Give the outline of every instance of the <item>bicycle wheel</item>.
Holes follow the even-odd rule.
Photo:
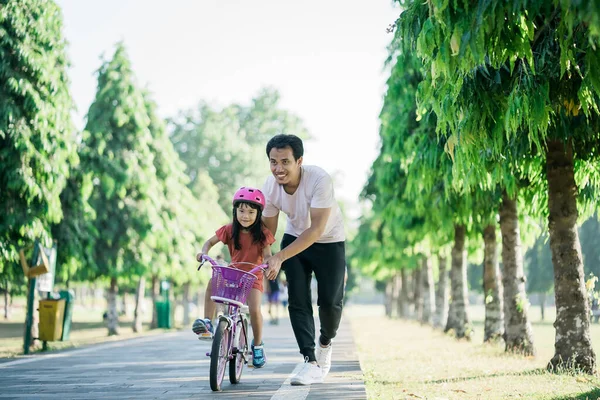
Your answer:
[[[237,352],[229,364],[229,376],[231,384],[236,384],[240,382],[245,362],[245,357],[248,352],[248,323],[246,317],[241,317],[238,323],[238,328],[237,326],[238,334],[237,343],[233,343],[237,348]]]
[[[230,347],[229,344],[229,329],[226,321],[220,321],[215,331],[212,346],[210,368],[210,386],[213,391],[220,391],[225,372],[226,365],[228,360]]]

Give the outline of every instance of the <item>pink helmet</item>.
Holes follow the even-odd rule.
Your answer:
[[[238,201],[243,201],[256,204],[260,206],[262,212],[265,206],[265,197],[263,193],[258,189],[247,187],[242,187],[235,192],[233,199],[234,206]]]

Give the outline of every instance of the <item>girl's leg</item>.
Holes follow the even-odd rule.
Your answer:
[[[261,304],[262,292],[256,288],[252,288],[249,294],[248,299],[248,304],[250,313],[250,317],[255,345],[260,345],[262,342],[262,331],[263,319],[261,309]]]
[[[214,318],[216,309],[216,305],[211,299],[211,280],[209,280],[205,293],[204,306],[204,317],[209,319],[212,321]]]

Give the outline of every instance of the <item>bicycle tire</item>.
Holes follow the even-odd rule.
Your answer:
[[[226,365],[228,360],[230,347],[229,346],[229,330],[227,321],[221,320],[218,324],[214,334],[211,353],[210,370],[210,386],[212,391],[221,391],[221,387],[225,372]]]
[[[246,318],[242,317],[238,323],[238,328],[240,332],[237,342],[233,344],[237,347],[238,352],[230,362],[229,365],[229,379],[232,384],[236,384],[240,382],[245,362],[244,357],[248,352],[248,322]]]

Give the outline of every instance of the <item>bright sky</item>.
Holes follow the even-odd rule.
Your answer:
[[[387,54],[386,47],[393,36],[385,31],[400,13],[390,0],[307,0],[301,1],[267,0],[135,0],[105,0],[101,1],[58,0],[64,15],[65,34],[69,44],[71,90],[78,110],[76,124],[80,129],[96,91],[95,72],[101,64],[101,56],[112,57],[115,42],[124,41],[140,84],[150,89],[163,117],[174,115],[180,110],[194,107],[202,99],[221,107],[234,102],[246,104],[263,86],[271,86],[281,91],[281,106],[301,117],[314,139],[305,143],[305,163],[319,165],[335,176],[337,197],[354,206],[378,151],[378,119],[387,76],[383,66]],[[351,207],[348,216],[357,217],[357,208]]]

